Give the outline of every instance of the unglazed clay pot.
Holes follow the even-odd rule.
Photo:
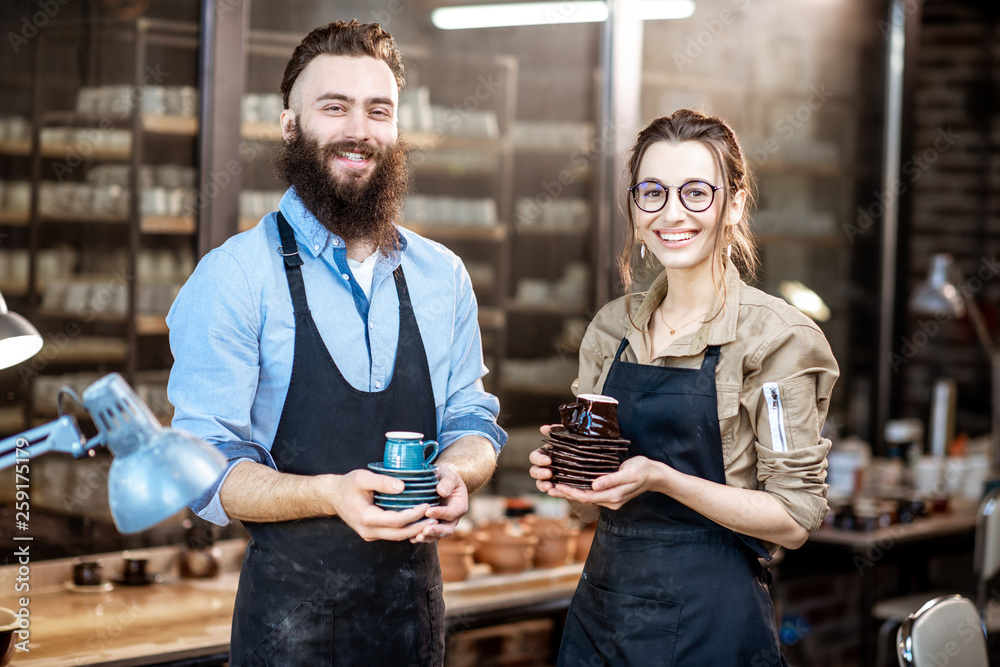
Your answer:
[[[535,568],[557,567],[573,562],[577,547],[577,540],[580,530],[572,524],[568,518],[560,518],[538,517],[534,515],[529,515],[523,518],[524,531],[536,535],[538,539],[533,560]]]
[[[475,552],[477,560],[489,564],[494,573],[513,573],[523,571],[531,566],[538,539],[537,535],[524,533],[517,524],[509,521],[496,525],[485,526],[472,534],[476,548]]]
[[[476,546],[467,538],[454,533],[453,535],[439,540],[437,545],[441,568],[443,582],[463,581],[467,578],[474,564],[472,556]]]

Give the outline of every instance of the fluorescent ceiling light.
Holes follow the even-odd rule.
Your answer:
[[[550,25],[605,21],[608,17],[608,4],[602,0],[565,1],[559,2],[534,2],[461,6],[439,8],[432,11],[431,20],[437,28],[447,30],[537,25]],[[627,5],[637,18],[644,20],[678,19],[692,16],[695,8],[693,0],[638,0]]]

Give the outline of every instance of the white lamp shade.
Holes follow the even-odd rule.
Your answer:
[[[37,330],[24,318],[18,314],[7,311],[0,296],[0,369],[10,367],[34,356],[43,347],[43,339]]]
[[[966,313],[966,306],[964,298],[951,280],[953,273],[953,257],[946,253],[934,254],[928,279],[917,286],[912,295],[909,304],[910,311],[921,316],[940,315],[956,319],[962,319]]]

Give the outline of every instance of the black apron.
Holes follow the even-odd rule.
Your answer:
[[[646,491],[615,512],[602,507],[597,533],[569,611],[558,659],[558,666],[709,666],[718,667],[786,665],[780,653],[767,574],[757,557],[771,558],[757,539],[730,531],[664,494]],[[719,346],[708,346],[700,369],[661,367],[619,361],[628,341],[623,338],[606,379],[604,393],[618,399],[622,437],[631,439],[630,453],[666,463],[680,471],[719,483],[726,483],[718,414],[715,375]]]
[[[271,523],[243,523],[250,535],[241,570],[232,631],[231,666],[315,667],[321,665],[442,665],[444,649],[444,608],[440,569],[435,545],[385,541],[365,542],[338,517]],[[386,431],[416,431],[436,440],[436,415],[427,360],[401,266],[393,272],[399,300],[399,335],[395,366],[390,384],[381,392],[370,393],[355,389],[344,379],[321,338],[308,308],[294,233],[280,212],[278,224],[295,319],[295,349],[290,383],[271,452],[279,471],[298,475],[344,474],[382,460]]]

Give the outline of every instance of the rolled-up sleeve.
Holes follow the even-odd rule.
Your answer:
[[[828,453],[832,443],[820,435],[829,407],[830,395],[840,371],[825,336],[815,326],[802,324],[784,328],[763,347],[752,364],[757,370],[746,376],[740,399],[753,423],[757,461],[757,479],[763,490],[775,497],[793,519],[809,531],[819,527],[828,512],[826,474]]]
[[[172,425],[216,445],[229,461],[229,468],[215,485],[190,504],[190,508],[201,517],[218,525],[226,525],[231,521],[221,506],[219,490],[235,464],[248,459],[275,468],[274,462],[266,448],[254,442],[251,424],[251,410],[258,385],[259,365],[257,302],[242,266],[225,251],[217,250],[206,255],[180,292],[167,316],[170,344],[174,360],[168,384],[168,398],[175,410]]]
[[[495,422],[500,408],[498,398],[484,390],[482,378],[488,371],[483,362],[483,353],[478,318],[478,309],[470,278],[463,265],[457,262],[455,276],[455,296],[452,315],[454,324],[449,358],[450,368],[448,374],[444,412],[438,437],[441,447],[445,448],[464,436],[477,435],[488,438],[498,454],[507,439],[507,433]]]

